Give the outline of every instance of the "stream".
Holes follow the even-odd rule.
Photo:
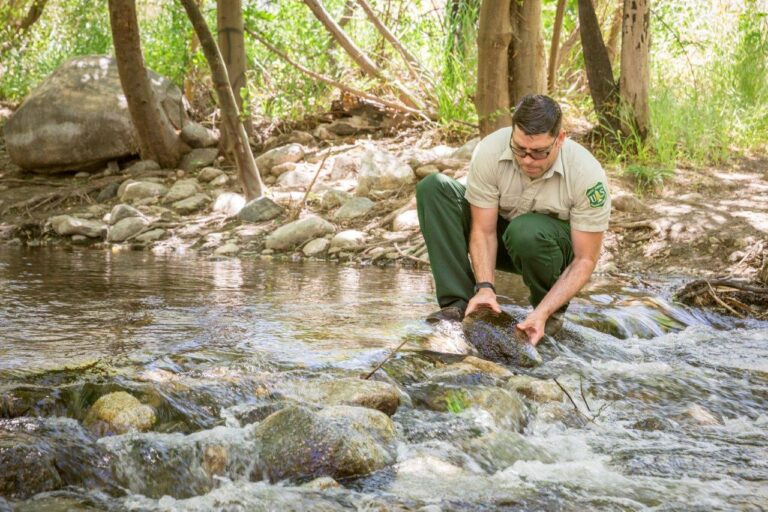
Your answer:
[[[0,247],[0,455],[19,449],[19,438],[31,446],[14,459],[45,492],[25,492],[0,470],[0,510],[372,510],[473,511],[496,510],[765,510],[768,506],[768,323],[730,318],[676,304],[670,295],[682,281],[678,276],[642,276],[632,280],[600,275],[571,303],[564,332],[540,346],[545,363],[532,372],[538,379],[556,378],[569,392],[580,412],[570,402],[529,404],[529,418],[521,432],[503,427],[472,407],[439,412],[403,402],[392,418],[397,429],[397,461],[386,469],[324,488],[290,480],[271,483],[249,467],[249,435],[258,422],[243,422],[249,406],[270,399],[253,391],[275,385],[301,387],[316,378],[364,376],[407,336],[415,339],[411,351],[435,329],[423,320],[436,307],[429,270],[246,259],[205,260],[192,255],[164,256],[147,252]],[[151,431],[98,438],[80,426],[90,407],[102,394],[125,390],[154,407],[158,419]],[[199,447],[212,438],[227,444],[234,455],[220,476],[201,478]],[[496,283],[510,313],[520,318],[527,310],[527,291],[516,276],[504,275]],[[58,472],[42,482],[48,457]]]

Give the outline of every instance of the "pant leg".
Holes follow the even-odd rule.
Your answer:
[[[512,271],[521,275],[525,284],[530,290],[530,301],[534,308],[538,305],[573,259],[573,250],[569,223],[544,214],[528,213],[514,218],[503,233],[503,242],[512,264]]]
[[[469,204],[464,197],[465,187],[451,178],[438,173],[428,176],[419,183],[416,190],[417,210],[421,231],[426,243],[436,288],[437,299],[441,308],[451,305],[464,306],[472,296],[475,280],[468,254],[471,221]]]

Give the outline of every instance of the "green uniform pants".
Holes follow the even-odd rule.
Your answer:
[[[439,305],[443,307],[452,305],[463,307],[474,294],[475,279],[468,255],[471,221],[470,205],[464,197],[465,187],[456,181],[442,174],[434,174],[424,179],[418,184],[416,192],[419,223],[427,247]],[[521,275],[524,283],[530,290],[529,300],[534,307],[538,305],[573,259],[573,252],[569,222],[538,213],[525,213],[509,222],[500,216],[497,223],[498,249],[495,268]]]

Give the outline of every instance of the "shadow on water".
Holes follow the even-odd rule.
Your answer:
[[[544,364],[527,372],[545,381],[555,378],[570,392],[583,417],[564,399],[525,402],[521,422],[508,420],[509,375],[468,373],[461,364],[469,349],[459,330],[437,332],[422,320],[434,307],[431,277],[425,271],[312,263],[292,264],[242,260],[214,261],[166,258],[136,252],[54,251],[3,248],[0,264],[0,459],[11,449],[47,454],[34,465],[46,479],[29,480],[43,493],[9,491],[0,477],[0,496],[12,501],[17,510],[76,507],[154,510],[237,508],[262,510],[265,502],[286,509],[344,510],[366,508],[410,510],[432,505],[448,510],[760,510],[768,500],[768,324],[729,318],[676,304],[670,293],[677,280],[660,277],[653,286],[599,282],[572,303],[563,332],[539,345]],[[252,469],[258,456],[251,432],[267,415],[290,403],[309,399],[314,384],[335,377],[355,378],[368,372],[406,337],[410,343],[374,378],[399,385],[402,404],[393,418],[398,432],[397,459],[388,469],[326,489],[300,487],[301,481],[268,484]],[[125,390],[156,411],[154,431],[97,439],[82,426],[90,408],[103,394]],[[506,276],[497,283],[507,296],[503,308],[517,319],[526,315],[526,290],[517,278]],[[77,474],[92,475],[96,491],[79,490]],[[471,400],[483,399],[485,409],[473,407]]]

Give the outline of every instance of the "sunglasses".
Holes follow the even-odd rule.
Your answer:
[[[513,153],[520,158],[524,158],[529,155],[533,160],[542,160],[548,157],[552,150],[554,145],[557,141],[557,137],[547,148],[528,150],[517,147],[510,140],[510,148]]]

